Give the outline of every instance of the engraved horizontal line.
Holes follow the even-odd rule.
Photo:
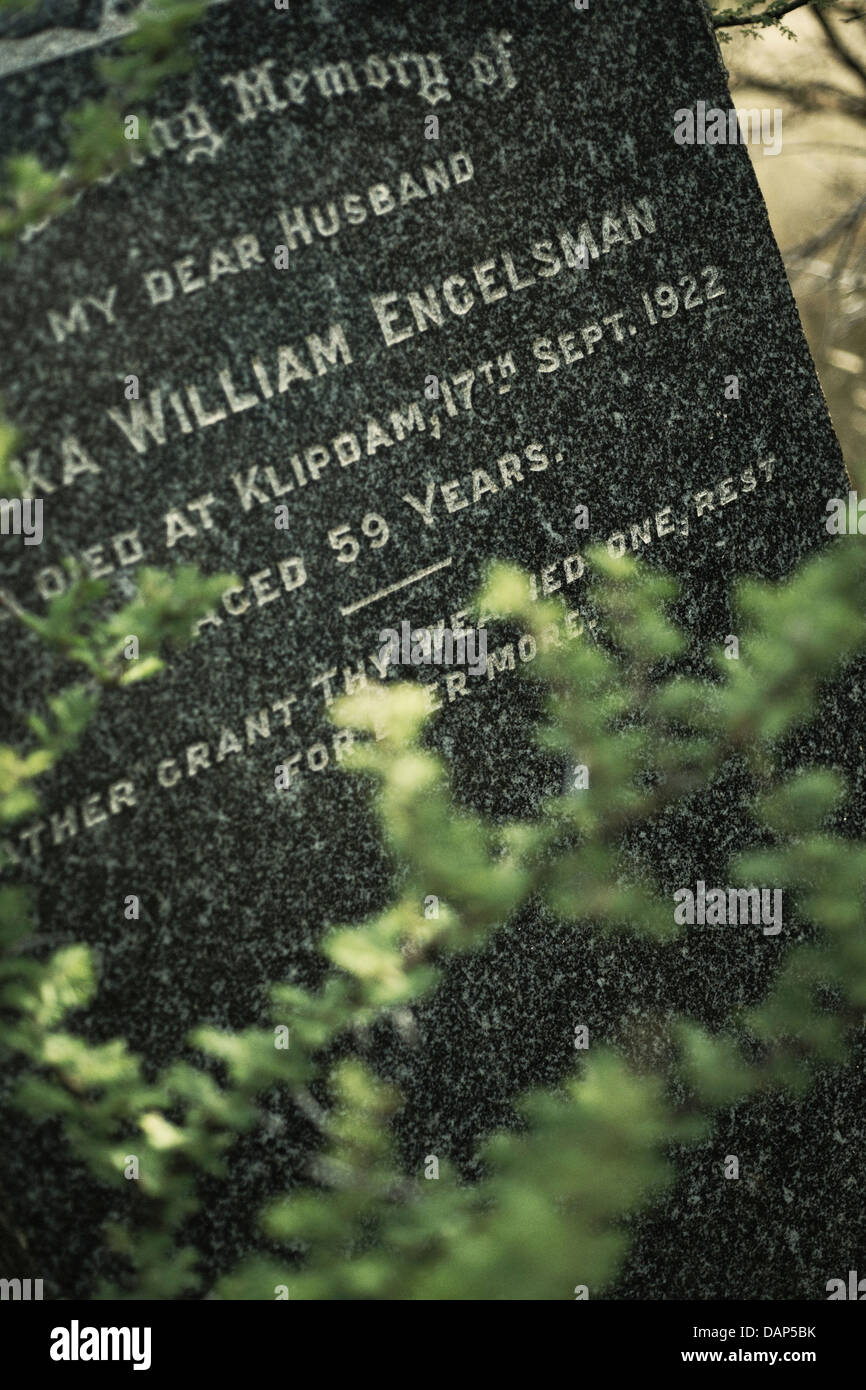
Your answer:
[[[452,564],[453,556],[449,557],[411,575],[353,604],[341,607],[341,615],[347,616],[397,591],[417,582],[442,569],[448,567]]]

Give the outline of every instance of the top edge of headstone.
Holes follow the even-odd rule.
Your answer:
[[[125,37],[136,29],[136,17],[146,5],[146,0],[124,15],[115,10],[115,0],[103,0],[103,10],[98,26],[90,29],[74,28],[50,24],[38,32],[17,38],[0,36],[0,79],[69,57],[81,52],[102,47]],[[207,0],[208,6],[225,5],[229,0]]]

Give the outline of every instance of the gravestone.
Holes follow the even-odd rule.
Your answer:
[[[681,113],[732,106],[712,32],[695,0],[476,1],[471,5],[311,0],[282,11],[260,0],[210,6],[195,40],[196,70],[161,89],[137,170],[87,191],[67,213],[30,232],[2,274],[0,384],[9,415],[28,432],[19,463],[45,507],[41,546],[2,539],[0,585],[37,613],[65,584],[64,557],[73,557],[125,599],[138,567],[192,563],[239,578],[167,675],[106,698],[79,751],[44,782],[44,811],[13,838],[17,876],[37,886],[40,941],[90,941],[101,963],[101,993],[83,1025],[94,1040],[122,1035],[156,1067],[181,1054],[187,1032],[201,1021],[232,1029],[265,1021],[268,983],[319,978],[318,940],[326,924],[364,919],[389,899],[390,875],[363,789],[340,768],[348,737],[327,720],[333,696],[383,679],[381,630],[440,623],[459,629],[489,559],[516,561],[567,604],[559,641],[578,640],[590,540],[674,570],[684,585],[679,613],[700,648],[731,633],[727,589],[735,574],[782,575],[822,540],[825,501],[848,486],[746,148],[673,138]],[[472,1175],[479,1137],[513,1119],[512,1098],[530,1085],[553,1084],[572,1066],[574,1019],[592,1016],[595,1038],[614,1038],[620,1016],[657,998],[706,1020],[730,1007],[713,996],[712,976],[765,986],[776,964],[764,938],[659,948],[589,938],[533,909],[522,912],[479,959],[456,965],[424,1015],[425,1045],[411,1054],[383,1037],[382,1066],[408,1093],[399,1139],[409,1168],[434,1151]],[[806,1247],[814,1235],[807,1177],[793,1215],[780,1195],[792,1143],[787,1112],[753,1106],[739,1122],[768,1175],[753,1268],[743,1270],[739,1241],[758,1214],[735,1207],[697,1150],[673,1196],[638,1222],[636,1247],[618,1286],[618,1297],[824,1297]],[[498,818],[530,814],[550,787],[529,738],[538,698],[517,677],[529,654],[497,648],[481,676],[443,667],[429,683],[435,745],[450,754],[458,797]],[[88,1296],[100,1267],[94,1234],[105,1207],[46,1134],[11,1114],[3,1179],[46,1277],[63,1296]],[[111,50],[84,33],[58,57],[0,42],[0,152],[35,149],[54,166],[64,161],[63,111],[100,92],[93,61]],[[284,1115],[270,1137],[244,1140],[197,1233],[216,1274],[249,1247],[252,1213],[302,1172],[306,1135]],[[30,635],[2,622],[4,737],[41,698],[51,669]],[[658,844],[674,883],[717,880],[737,842],[716,839],[713,813]],[[828,1271],[844,1268],[845,1202],[815,1181]],[[799,1117],[823,1134],[822,1094]],[[704,1261],[707,1221],[714,1222],[717,1265]],[[126,895],[141,897],[141,920],[124,921]],[[276,790],[274,765],[289,767],[290,786]]]

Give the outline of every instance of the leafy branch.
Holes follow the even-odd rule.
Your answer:
[[[121,41],[121,56],[97,61],[97,70],[106,85],[106,95],[99,101],[88,101],[66,115],[70,159],[62,172],[48,170],[34,154],[20,154],[8,158],[0,183],[0,258],[13,256],[17,238],[27,226],[40,223],[66,210],[81,193],[98,181],[129,169],[135,162],[136,145],[147,138],[147,120],[139,117],[138,140],[127,140],[123,122],[130,111],[150,99],[164,80],[190,70],[193,62],[189,45],[192,30],[205,12],[207,0],[151,0],[147,7],[135,13],[136,29]]]

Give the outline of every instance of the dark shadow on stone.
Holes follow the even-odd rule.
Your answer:
[[[0,38],[25,38],[55,28],[81,29],[94,31],[99,29],[103,18],[104,0],[41,0],[35,6],[19,13],[0,14]]]

